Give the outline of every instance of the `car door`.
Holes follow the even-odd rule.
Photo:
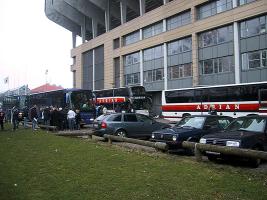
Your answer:
[[[153,120],[150,118],[144,115],[137,114],[137,119],[140,123],[140,134],[143,136],[148,136],[150,137],[153,131],[157,129],[156,126],[158,124],[153,124]]]
[[[139,122],[137,119],[136,114],[130,113],[125,113],[124,116],[123,126],[127,133],[127,136],[130,137],[138,137],[141,133],[142,122]]]

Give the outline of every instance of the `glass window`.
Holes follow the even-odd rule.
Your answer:
[[[131,33],[125,36],[123,36],[123,41],[125,46],[136,42],[139,41],[140,37],[139,29],[138,31]]]
[[[190,36],[189,38],[185,38],[180,40],[169,43],[168,44],[167,46],[168,56],[173,55],[184,52],[192,50],[192,39]]]
[[[190,23],[191,21],[191,15],[190,11],[187,11],[187,12],[173,16],[167,19],[167,30],[171,30],[185,25]]]
[[[188,77],[192,76],[192,67],[191,63],[187,63],[189,64],[185,64],[176,66],[168,67],[168,78],[169,80],[176,79],[184,77]]]
[[[249,3],[256,1],[257,0],[239,0],[239,5],[243,5]]]
[[[140,73],[134,73],[132,74],[126,74],[125,77],[125,85],[135,85],[140,83]]]
[[[144,54],[143,52],[144,57],[144,61],[147,61],[160,58],[163,57],[163,45],[159,46],[152,48],[144,50]]]
[[[246,53],[242,54],[242,69],[245,70],[256,68],[263,67],[267,67],[266,58],[266,50],[260,50],[262,51],[258,51]]]
[[[148,83],[149,82],[159,81],[163,79],[163,72],[164,74],[163,68],[158,68],[160,69],[149,70],[144,72],[144,82]]]
[[[157,35],[163,32],[163,22],[159,22],[159,23],[154,24],[144,28],[143,31],[143,37],[144,39],[147,38]]]
[[[202,69],[202,74],[209,74],[218,73],[229,72],[233,70],[233,56],[227,56],[229,57],[224,57],[212,59],[204,60],[200,62],[200,66]]]
[[[135,114],[125,114],[124,117],[124,121],[127,122],[137,122],[137,118]]]
[[[266,25],[267,27],[266,20],[266,16],[261,16],[263,17],[260,17],[249,20],[242,22],[241,23],[241,37],[243,38],[252,36],[264,33],[266,33]]]
[[[126,55],[124,58],[124,65],[126,66],[136,64],[140,62],[140,59],[139,52],[135,53],[129,55]]]
[[[213,72],[213,61],[211,58],[210,60],[206,60],[202,62],[202,70],[203,74],[212,74]]]

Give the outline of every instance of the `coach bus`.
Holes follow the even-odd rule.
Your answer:
[[[217,112],[217,114],[229,116],[234,117],[242,116],[252,114],[258,114],[267,115],[267,82],[258,82],[256,83],[239,84],[229,85],[214,86],[204,87],[190,88],[186,89],[168,90],[162,91],[162,114],[164,118],[171,120],[176,120],[187,115],[198,114],[208,114],[211,108],[215,109]]]
[[[43,107],[51,106],[59,108],[66,109],[70,108],[74,110],[80,110],[80,111],[82,122],[81,124],[89,124],[93,122],[94,116],[93,97],[92,92],[91,90],[75,89],[61,89],[63,90],[59,90],[44,92],[30,94],[26,96],[26,100],[25,104],[26,104],[28,108],[30,108],[35,105],[37,105],[39,109],[40,108],[45,108]]]
[[[94,91],[94,93],[96,100],[96,104],[105,106],[107,109],[107,111],[111,113],[116,111],[123,112],[123,111],[128,112],[133,112],[142,114],[147,115],[149,115],[149,111],[151,108],[152,101],[151,100],[146,93],[145,88],[142,86],[127,86],[129,87],[113,88],[114,89],[100,90]]]

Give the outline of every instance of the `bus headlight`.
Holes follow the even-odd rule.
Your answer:
[[[206,139],[202,138],[201,138],[199,142],[199,143],[206,144]]]
[[[226,146],[233,147],[239,147],[240,146],[240,142],[236,141],[227,141],[226,144]]]
[[[153,133],[152,132],[151,138],[154,139],[155,138],[155,134]]]

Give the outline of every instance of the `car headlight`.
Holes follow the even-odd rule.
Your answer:
[[[239,147],[240,146],[240,142],[234,141],[227,141],[226,144],[226,146],[233,147]]]
[[[199,142],[199,143],[206,144],[206,139],[202,138],[201,138]]]
[[[152,133],[151,139],[152,137],[154,139],[155,138],[155,134]]]
[[[177,136],[175,134],[172,138],[173,141],[176,141],[177,140]]]

